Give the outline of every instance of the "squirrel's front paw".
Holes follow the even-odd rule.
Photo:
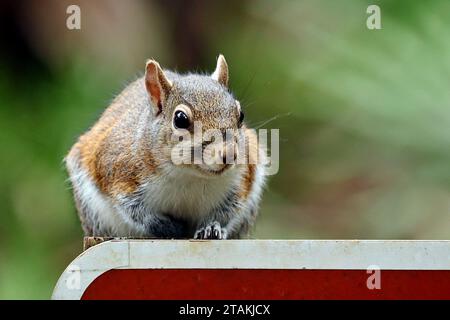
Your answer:
[[[219,222],[215,221],[202,228],[201,228],[195,232],[194,239],[215,239],[222,240],[227,238],[227,234],[226,229],[222,228],[219,223]]]

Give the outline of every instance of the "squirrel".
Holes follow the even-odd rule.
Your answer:
[[[216,239],[237,239],[247,236],[256,218],[263,188],[265,183],[264,165],[265,153],[259,145],[255,131],[246,126],[240,104],[229,90],[229,72],[227,63],[223,55],[219,55],[215,71],[211,74],[181,74],[163,69],[156,60],[147,60],[144,76],[131,83],[116,97],[94,125],[78,139],[64,159],[73,191],[76,206],[85,236]],[[225,136],[232,130],[232,137],[217,147],[218,152],[210,154],[214,160],[223,159],[234,152],[233,160],[239,151],[237,147],[239,141],[244,141],[248,154],[246,163],[205,163],[175,164],[172,158],[172,150],[180,139],[170,139],[176,132],[192,133],[197,122],[203,126],[202,130],[214,129]],[[203,150],[215,141],[195,143],[195,137],[187,159],[199,148]]]

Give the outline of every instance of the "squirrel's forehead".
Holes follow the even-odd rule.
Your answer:
[[[174,83],[174,88],[178,94],[180,99],[186,102],[196,109],[209,108],[215,106],[234,105],[234,98],[224,87],[209,77],[202,77],[202,79],[198,79],[197,77],[193,77],[184,79],[178,82]]]

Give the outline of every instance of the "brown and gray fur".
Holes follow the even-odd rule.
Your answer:
[[[154,59],[147,62],[145,76],[128,85],[114,100],[94,126],[79,138],[65,159],[73,190],[76,206],[86,235],[109,236],[216,239],[239,238],[247,234],[256,217],[264,182],[264,167],[260,161],[250,161],[254,164],[236,164],[215,170],[194,165],[175,165],[171,159],[171,149],[176,142],[171,140],[174,110],[182,106],[187,107],[192,121],[201,121],[204,129],[244,129],[244,136],[235,136],[236,141],[243,138],[248,145],[251,160],[263,159],[264,155],[258,145],[255,133],[239,122],[240,104],[228,90],[228,67],[224,58],[220,54],[214,74],[210,75],[189,74],[182,75],[162,69]]]

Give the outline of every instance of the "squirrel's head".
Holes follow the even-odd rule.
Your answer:
[[[242,141],[243,115],[239,102],[233,97],[228,88],[229,76],[228,66],[224,57],[220,55],[214,72],[210,75],[191,74],[181,75],[161,69],[160,65],[155,60],[149,60],[146,65],[145,86],[150,99],[154,114],[155,128],[158,132],[157,144],[161,151],[161,160],[171,160],[172,164],[186,168],[195,173],[205,176],[216,176],[233,168],[238,156],[238,142]]]

